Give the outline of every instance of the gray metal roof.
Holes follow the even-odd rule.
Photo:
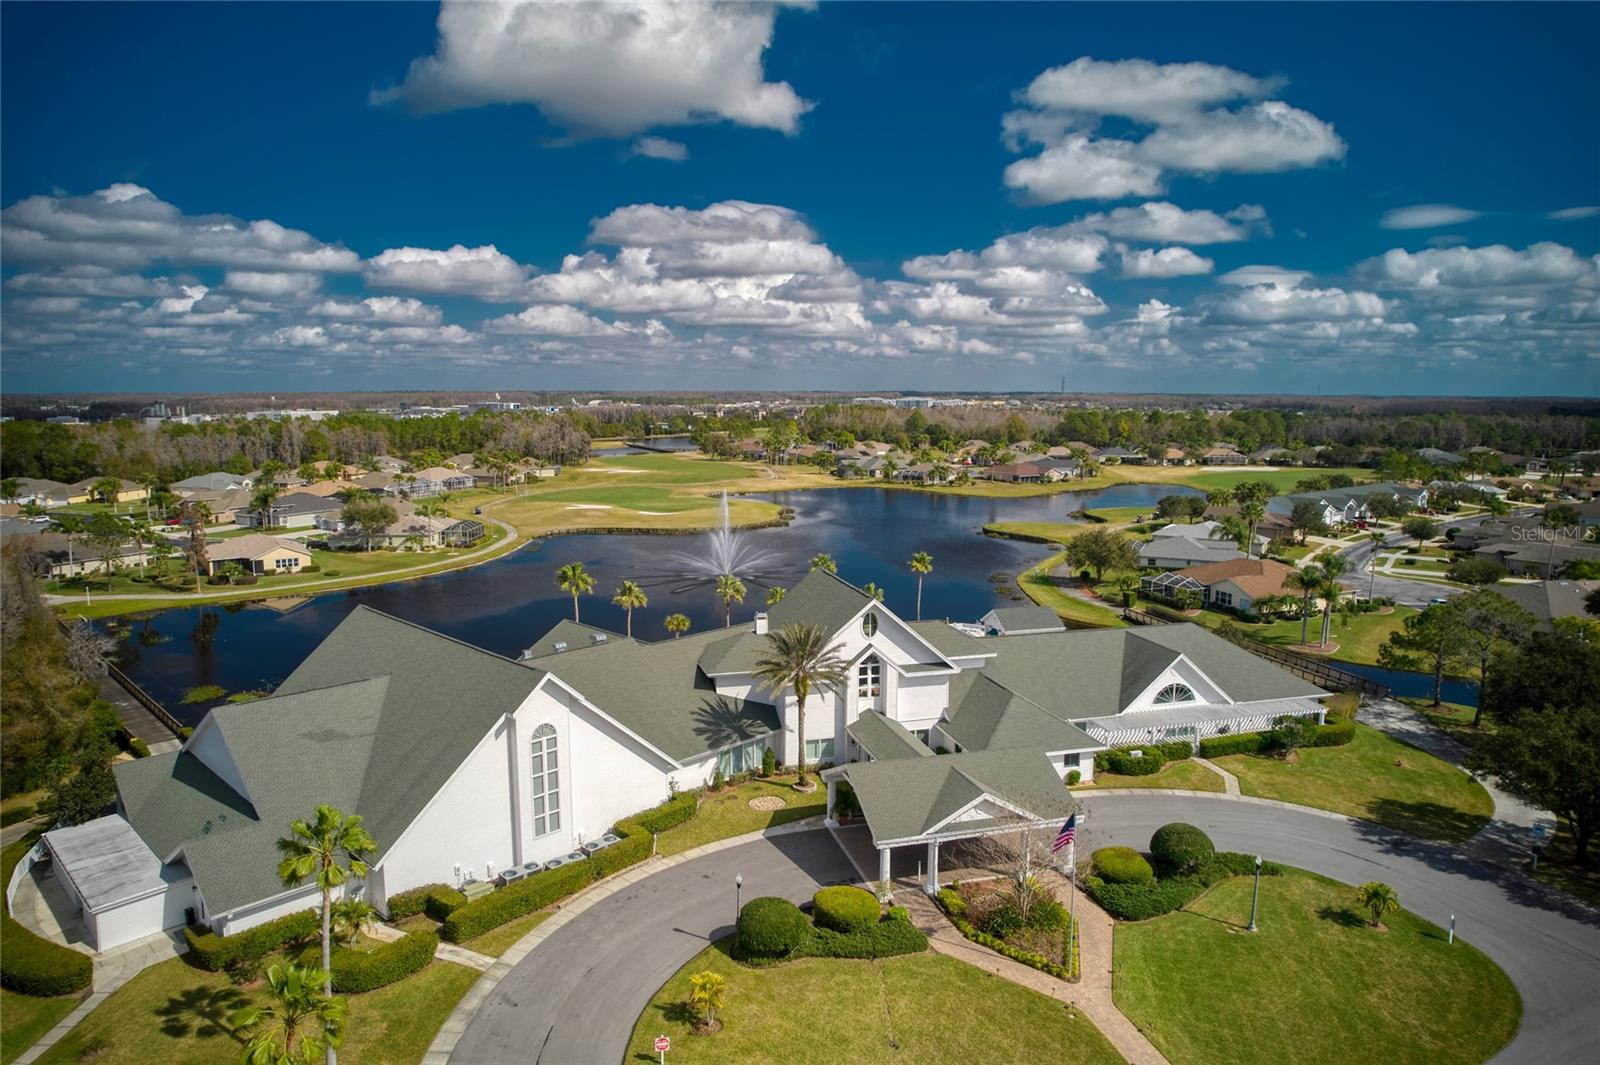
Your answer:
[[[924,838],[970,835],[1006,823],[1001,821],[963,822],[940,829],[940,823],[988,795],[1026,812],[1035,821],[1066,817],[1075,807],[1068,791],[1044,754],[1034,748],[975,752],[925,758],[851,763],[828,772],[848,780],[857,794],[874,843],[909,842]]]
[[[877,712],[864,712],[858,719],[847,726],[847,733],[876,759],[885,760],[908,758],[933,757],[934,753],[897,721]]]
[[[57,867],[71,882],[87,910],[97,912],[162,891],[176,875],[164,875],[162,863],[123,817],[110,814],[78,826],[59,828],[45,834],[45,842],[55,858]]]

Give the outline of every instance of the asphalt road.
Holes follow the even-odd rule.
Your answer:
[[[1446,848],[1412,839],[1374,825],[1224,799],[1165,796],[1081,796],[1087,812],[1079,841],[1088,850],[1111,844],[1145,848],[1154,829],[1172,821],[1183,820],[1205,829],[1220,849],[1260,853],[1268,859],[1311,870],[1352,885],[1379,878],[1396,889],[1404,907],[1443,927],[1455,913],[1458,935],[1487,954],[1509,975],[1522,995],[1524,1010],[1517,1037],[1494,1059],[1496,1063],[1574,1063],[1600,1060],[1600,914],[1530,885],[1525,878],[1467,861]]]
[[[1450,598],[1465,591],[1465,587],[1434,582],[1412,580],[1380,573],[1373,579],[1369,568],[1378,548],[1371,540],[1363,540],[1340,550],[1350,561],[1348,575],[1340,582],[1344,587],[1361,596],[1367,596],[1370,588],[1373,596],[1390,598],[1399,605],[1422,609],[1438,598]],[[1442,528],[1464,528],[1474,526],[1488,519],[1486,515],[1476,515],[1468,518],[1440,520]],[[1386,537],[1383,548],[1388,549],[1412,543],[1411,538],[1395,531]],[[1523,511],[1515,511],[1516,516],[1523,516]]]
[[[667,869],[603,900],[544,941],[505,976],[473,1017],[450,1059],[452,1063],[572,1065],[621,1062],[636,1019],[662,984],[713,940],[731,933],[736,906],[734,877],[742,873],[744,900],[771,894],[807,902],[820,884],[856,881],[855,872],[828,832],[820,830],[789,834],[720,851]]]
[[[1405,837],[1377,826],[1271,806],[1207,797],[1086,795],[1081,844],[1087,850],[1106,845],[1146,846],[1154,828],[1177,819],[1198,824],[1224,849],[1252,852],[1353,884],[1379,878],[1396,888],[1405,907],[1443,927],[1455,913],[1460,936],[1489,955],[1511,977],[1523,997],[1524,1011],[1518,1035],[1494,1061],[1543,1065],[1600,1060],[1600,914],[1532,885],[1522,877],[1469,861],[1447,848]],[[462,1063],[619,1063],[636,1019],[660,985],[708,943],[732,930],[734,874],[745,876],[745,898],[775,893],[801,902],[823,882],[853,880],[853,871],[826,831],[798,833],[728,849],[673,867],[608,898],[556,933],[514,967],[472,1019],[451,1060]]]

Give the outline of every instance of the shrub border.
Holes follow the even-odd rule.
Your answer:
[[[946,893],[956,895],[955,889],[946,887],[939,890],[935,897],[935,902],[957,930],[966,938],[1003,956],[1067,982],[1077,982],[1080,976],[1079,953],[1080,939],[1072,917],[1068,917],[1067,933],[1070,944],[1070,966],[1059,965],[1038,954],[1012,947],[996,937],[982,931],[954,911]]]

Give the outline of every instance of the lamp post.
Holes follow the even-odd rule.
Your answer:
[[[1254,882],[1251,915],[1248,930],[1252,932],[1257,932],[1257,909],[1262,860],[1259,854],[1255,857],[1254,868]]]
[[[736,905],[735,924],[737,930],[737,921],[742,911],[742,885],[743,881],[742,874],[736,874],[735,880],[736,892]]]

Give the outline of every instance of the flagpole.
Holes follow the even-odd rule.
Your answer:
[[[1069,846],[1069,936],[1067,966],[1069,973],[1073,971],[1073,955],[1077,933],[1075,914],[1075,905],[1076,893],[1075,886],[1076,874],[1075,851],[1075,835]]]

